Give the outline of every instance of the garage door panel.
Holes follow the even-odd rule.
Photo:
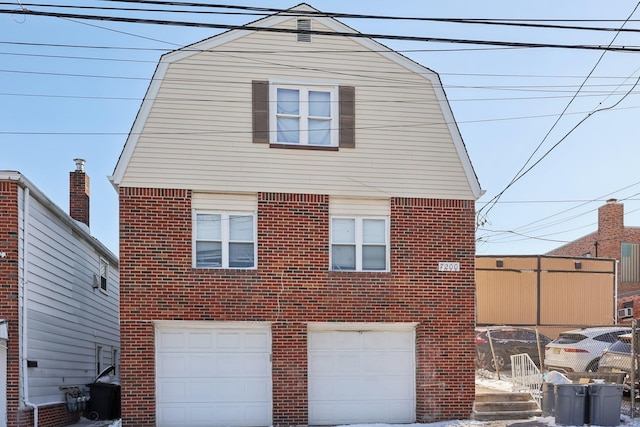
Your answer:
[[[313,381],[309,381],[308,390],[308,398],[310,402],[315,401],[323,402],[331,400],[334,394],[333,387],[333,383],[332,379],[328,378],[315,378]]]
[[[410,324],[406,329],[349,331],[311,330],[309,336],[309,425],[330,425],[350,423],[410,423],[415,421],[415,332]]]
[[[270,369],[270,361],[268,355],[255,353],[257,354],[245,354],[244,357],[243,372],[245,376],[250,377],[257,375],[266,371]]]
[[[182,381],[174,381],[164,380],[157,383],[156,386],[157,395],[159,400],[172,401],[186,401],[186,384]]]
[[[158,356],[156,359],[157,368],[159,372],[165,372],[167,377],[180,377],[184,376],[187,372],[186,366],[187,366],[186,360],[186,356],[181,354],[180,355],[174,354],[163,354]]]
[[[329,372],[333,365],[333,355],[329,353],[310,353],[308,357],[308,370],[310,376],[316,375],[322,372]]]
[[[158,341],[160,346],[165,349],[173,349],[177,348],[181,349],[185,347],[185,335],[181,332],[164,332],[164,331],[158,334]]]
[[[333,373],[348,375],[354,372],[357,372],[361,370],[361,355],[356,353],[343,353],[336,355],[332,363]]]
[[[269,334],[264,332],[260,333],[247,333],[245,339],[245,350],[257,350],[259,351],[269,344]]]
[[[330,349],[334,348],[332,333],[330,332],[315,332],[308,336],[308,345],[310,350],[315,350]]]
[[[241,336],[237,333],[227,332],[217,333],[217,343],[216,347],[220,350],[238,350],[242,348],[241,343]]]
[[[380,370],[384,370],[389,375],[413,374],[413,355],[406,352],[387,352],[374,352],[363,354],[361,358],[361,371],[365,373],[368,372],[380,372]]]
[[[334,341],[334,348],[339,348],[345,350],[354,350],[360,348],[360,341],[362,333],[357,331],[355,332],[342,331],[338,331],[333,335]]]
[[[188,335],[188,348],[192,350],[202,349],[207,350],[213,345],[213,341],[214,337],[211,333],[201,332],[189,332]]]
[[[263,401],[270,398],[271,392],[271,383],[267,381],[255,380],[257,381],[249,381],[245,383],[245,399],[247,402],[258,401]]]
[[[169,326],[165,329],[158,327],[157,336],[157,416],[158,426],[166,427],[219,426],[250,426],[271,425],[272,399],[272,390],[270,356],[271,349],[270,328],[264,325],[256,329],[224,327],[203,328],[200,324],[196,328]]]

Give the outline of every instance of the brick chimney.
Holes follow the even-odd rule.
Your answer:
[[[624,227],[624,205],[617,202],[617,199],[609,199],[606,203],[598,209],[598,232],[607,235],[613,234],[618,235],[621,233]]]
[[[89,222],[90,190],[90,181],[84,170],[85,159],[76,158],[74,161],[76,165],[75,171],[70,172],[70,196],[69,213],[72,218],[89,226]]]
[[[598,210],[598,256],[619,259],[620,255],[620,240],[624,234],[624,205],[615,199],[608,199],[605,205],[601,206]]]

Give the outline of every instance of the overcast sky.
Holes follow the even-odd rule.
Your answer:
[[[627,30],[640,29],[640,11],[633,12],[637,4],[627,1],[580,0],[523,2],[506,1],[344,1],[318,0],[307,3],[321,11],[394,17],[511,20],[512,26],[420,20],[347,18],[340,20],[362,33],[565,46],[561,47],[506,46],[378,39],[382,43],[439,73],[471,159],[485,194],[479,201],[478,254],[541,254],[597,229],[597,208],[611,197],[624,201],[626,226],[640,226],[640,187],[638,130],[640,99],[635,84],[640,75],[640,32],[612,30],[622,27]],[[84,158],[91,181],[91,233],[118,254],[118,195],[106,177],[111,175],[161,54],[220,33],[218,29],[74,19],[0,12],[0,170],[18,170],[63,209],[68,212],[68,178],[76,157]],[[29,10],[236,25],[246,24],[262,16],[236,9],[198,8],[207,14],[164,13],[49,7],[21,2]],[[256,1],[228,2],[220,0],[216,4],[286,8],[297,5],[292,1]],[[74,6],[149,8],[154,6],[113,1],[80,0]],[[624,46],[627,51],[608,51],[568,46]],[[549,28],[553,25],[606,28],[610,31]],[[0,5],[0,11],[17,10],[18,1],[13,5]],[[486,205],[504,191],[498,203]],[[510,186],[511,181],[522,172],[526,173]],[[543,27],[521,26],[532,23]]]

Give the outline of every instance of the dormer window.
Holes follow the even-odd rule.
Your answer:
[[[253,143],[269,143],[271,147],[282,148],[310,148],[336,151],[340,148],[355,148],[355,88],[351,86],[340,86],[332,84],[312,83],[307,84],[283,82],[253,81],[252,87],[253,135]]]
[[[272,143],[323,146],[337,146],[338,139],[336,122],[337,92],[337,87],[307,87],[287,85],[274,85],[276,104],[275,113],[272,117],[276,131],[272,136]]]

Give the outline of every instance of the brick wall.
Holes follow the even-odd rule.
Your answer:
[[[215,270],[191,268],[192,216],[189,190],[120,188],[120,233],[122,372],[122,413],[124,426],[155,426],[154,344],[152,320],[272,321],[273,425],[307,424],[307,360],[306,323],[333,321],[360,322],[418,322],[416,364],[417,421],[469,418],[474,398],[473,339],[474,317],[474,209],[471,201],[412,199],[391,199],[391,272],[329,272],[329,196],[323,195],[260,193],[258,199],[258,270]],[[438,261],[456,261],[461,263],[461,272],[438,273]]]
[[[624,227],[624,205],[612,199],[598,209],[598,231],[576,240],[547,253],[546,255],[575,257],[589,254],[594,257],[607,258],[621,260],[621,243],[640,243],[640,227]],[[623,282],[620,274],[618,274],[618,295],[633,292],[640,292],[640,283],[632,282]]]
[[[0,317],[8,321],[7,364],[7,427],[13,427],[21,426],[18,413],[19,401],[19,349],[18,308],[18,262],[19,258],[18,245],[18,183],[3,180],[0,184],[0,251],[6,254],[6,258],[0,258],[0,304],[2,308],[2,313]]]

